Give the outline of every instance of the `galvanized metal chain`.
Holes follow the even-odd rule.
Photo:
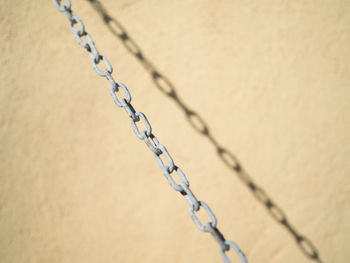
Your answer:
[[[83,22],[72,12],[70,0],[60,1],[62,0],[53,0],[57,9],[64,14],[69,21],[69,26],[73,34],[79,45],[86,49],[91,60],[92,65],[97,74],[107,79],[111,86],[110,91],[112,98],[117,106],[123,108],[131,119],[131,125],[137,137],[145,142],[148,147],[153,153],[164,175],[169,182],[171,187],[182,194],[190,204],[189,213],[196,226],[203,232],[209,232],[218,243],[220,247],[220,253],[222,258],[225,263],[231,263],[226,254],[231,247],[237,254],[242,263],[248,263],[244,254],[234,242],[226,240],[221,232],[217,229],[217,220],[214,214],[207,204],[203,201],[199,201],[195,196],[190,189],[190,185],[183,171],[177,166],[164,145],[162,145],[153,133],[151,125],[145,115],[141,112],[137,112],[131,104],[131,95],[127,87],[122,82],[116,82],[112,76],[113,69],[106,57],[99,53],[91,36],[86,31]],[[196,214],[201,208],[205,210],[211,221],[205,223],[201,223]],[[173,177],[177,173],[182,181],[178,184]],[[141,131],[138,126],[139,121],[143,123],[146,129]],[[162,155],[165,159],[164,161],[161,159]],[[105,65],[101,68],[100,63]],[[121,90],[124,95],[120,96]]]

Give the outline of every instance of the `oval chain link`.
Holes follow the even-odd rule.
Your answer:
[[[54,3],[57,9],[61,12],[63,12],[67,10],[67,9],[71,9],[71,4],[70,0],[66,0],[67,5],[61,5],[61,2],[63,1],[59,0],[54,0]]]
[[[217,221],[215,215],[205,202],[201,201],[199,201],[199,210],[201,206],[202,207],[204,208],[211,220],[211,222],[208,222],[204,225],[201,223],[195,213],[195,207],[193,206],[190,207],[189,211],[192,218],[192,219],[199,229],[204,232],[209,232],[208,227],[209,229],[209,224],[213,227],[215,228],[217,224]]]
[[[114,85],[111,87],[110,92],[113,99],[117,106],[122,107],[126,107],[128,103],[129,105],[131,101],[131,95],[127,88],[123,83],[119,82],[114,82]],[[119,92],[119,87],[123,90],[126,96],[126,98],[118,99],[116,93]],[[112,80],[112,78],[111,80],[108,73],[107,78],[111,83]]]
[[[240,249],[234,242],[230,241],[224,241],[225,245],[229,246],[229,248],[232,248],[236,253],[239,257],[241,261],[241,262],[246,263],[248,262],[244,254]],[[226,255],[226,253],[229,249],[226,250],[222,248],[220,250],[222,259],[223,259],[225,263],[230,263],[230,261]]]
[[[142,112],[136,112],[135,115],[140,118],[136,121],[132,119],[131,120],[132,127],[134,131],[138,138],[142,140],[147,137],[151,135],[152,131],[152,130],[151,126],[146,117]],[[140,132],[139,130],[136,123],[137,122],[141,119],[147,129]]]
[[[165,175],[167,178],[170,184],[173,188],[173,189],[177,191],[182,192],[184,191],[184,187],[181,185],[184,184],[187,188],[189,187],[189,183],[185,175],[181,169],[178,167],[176,165],[173,171],[174,171],[179,175],[181,179],[181,183],[179,184],[176,183],[172,176],[171,177],[172,171],[170,174],[170,172]]]
[[[144,141],[151,151],[155,154],[161,154],[161,152],[159,148],[156,146],[159,145],[159,142],[157,138],[152,134],[151,135],[146,137],[145,139],[144,137]]]
[[[217,222],[215,215],[206,203],[197,199],[190,189],[188,180],[183,172],[174,162],[164,145],[160,144],[157,138],[152,133],[152,127],[145,115],[141,112],[136,112],[131,103],[131,94],[125,85],[120,82],[116,82],[112,76],[113,69],[107,58],[99,53],[91,36],[85,31],[85,27],[82,21],[72,12],[70,0],[53,0],[58,11],[63,12],[69,21],[69,26],[78,44],[86,49],[90,57],[93,67],[97,74],[107,79],[111,86],[110,93],[117,106],[123,107],[131,119],[131,124],[134,131],[138,138],[144,141],[148,147],[154,154],[158,163],[167,179],[174,190],[178,191],[186,198],[190,205],[189,214],[196,225],[202,232],[209,232],[219,244],[221,256],[225,263],[231,263],[225,253],[231,248],[237,253],[242,263],[247,263],[246,257],[234,242],[226,240],[220,231],[216,228]],[[202,206],[211,220],[203,225],[199,220],[195,212],[199,210]],[[181,182],[177,184],[171,174],[175,172],[180,176]],[[141,120],[145,126],[146,130],[140,131],[136,123]],[[120,87],[126,96],[120,99],[115,95],[120,91]],[[101,70],[98,65],[102,60],[106,67]],[[166,165],[161,158],[162,154],[168,163]],[[74,28],[76,23],[79,28]],[[86,37],[86,42],[81,38]],[[66,1],[66,4],[61,3]]]
[[[159,165],[163,171],[163,172],[165,175],[172,172],[174,170],[175,166],[174,162],[172,158],[168,152],[164,145],[160,144],[156,146],[160,151],[162,153],[158,154],[155,154],[156,159]],[[165,165],[163,161],[160,156],[162,155],[163,153],[165,157],[168,162],[168,165]]]

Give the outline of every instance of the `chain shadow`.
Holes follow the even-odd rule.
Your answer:
[[[319,263],[323,262],[320,257],[317,249],[307,237],[299,233],[292,225],[283,211],[269,196],[261,187],[254,182],[250,176],[244,169],[235,155],[216,141],[207,124],[199,114],[188,107],[180,98],[173,84],[169,81],[167,77],[160,73],[144,55],[139,47],[129,35],[125,29],[116,19],[109,15],[107,11],[102,5],[99,0],[86,0],[91,3],[96,12],[100,15],[103,21],[112,34],[121,40],[127,50],[137,58],[140,63],[151,76],[156,86],[162,93],[170,98],[182,109],[189,124],[200,134],[206,137],[215,148],[217,154],[222,161],[248,188],[259,202],[264,205],[268,212],[275,221],[284,227],[289,234],[294,238],[299,248],[309,259]]]

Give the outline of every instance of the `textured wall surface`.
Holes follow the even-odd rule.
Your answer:
[[[73,10],[84,22],[101,53],[106,56],[114,67],[116,79],[125,83],[131,91],[135,108],[145,113],[152,124],[154,132],[189,178],[193,192],[213,209],[218,219],[218,226],[227,238],[237,242],[247,255],[250,262],[347,263],[350,255],[350,102],[350,2],[345,0],[293,1],[212,1],[100,0],[106,14],[121,23],[145,56],[172,84],[184,107],[162,92],[139,60],[127,50],[121,39],[108,28],[101,18],[101,5],[84,0],[72,0]],[[0,100],[0,262],[126,262],[221,262],[218,246],[209,234],[198,231],[188,213],[188,203],[169,187],[152,154],[134,134],[125,111],[116,107],[110,95],[108,82],[94,73],[87,52],[76,43],[64,15],[58,12],[51,1],[2,0],[0,12],[1,79]],[[184,108],[195,112],[206,124],[214,141],[197,131],[201,124],[185,116]],[[218,146],[235,156],[236,161],[217,153]],[[231,169],[238,161],[242,170]]]

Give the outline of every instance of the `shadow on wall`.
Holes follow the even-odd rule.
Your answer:
[[[323,262],[320,257],[317,249],[308,238],[300,234],[291,224],[282,210],[278,207],[261,187],[255,183],[239,162],[236,156],[217,142],[206,123],[198,113],[192,110],[180,99],[174,85],[165,76],[161,74],[143,54],[141,50],[138,46],[128,34],[122,25],[114,18],[110,16],[98,0],[87,0],[102,18],[105,24],[114,36],[121,40],[127,50],[136,57],[145,69],[151,76],[157,88],[165,95],[172,99],[183,111],[187,120],[193,128],[200,134],[206,137],[215,148],[218,156],[222,161],[250,190],[254,196],[260,203],[264,205],[268,212],[274,220],[285,228],[295,240],[300,249],[309,259],[319,263]]]

